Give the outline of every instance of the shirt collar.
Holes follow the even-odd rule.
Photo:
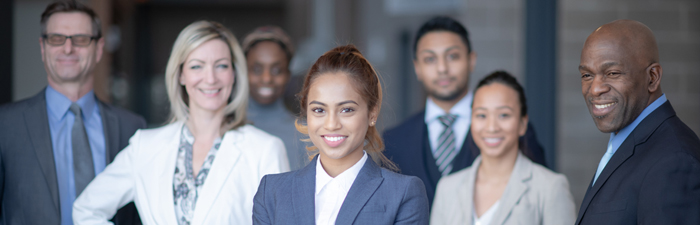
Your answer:
[[[319,155],[316,165],[316,189],[315,193],[317,196],[322,189],[330,182],[335,182],[339,183],[344,190],[348,191],[352,185],[357,176],[364,165],[368,158],[367,154],[363,149],[363,157],[351,167],[340,174],[334,178],[327,174],[323,168],[320,161],[321,159]]]
[[[47,105],[49,113],[56,118],[61,119],[67,113],[69,108],[72,103],[68,98],[54,89],[49,85],[48,85],[45,92],[46,96]],[[91,90],[80,98],[77,103],[81,108],[81,110],[86,121],[90,118],[97,107],[97,101],[93,90]]]
[[[473,92],[468,92],[466,96],[459,101],[450,109],[449,113],[451,114],[458,115],[458,118],[471,118],[471,106],[473,98]],[[438,106],[436,104],[431,98],[427,98],[426,103],[426,109],[424,121],[428,124],[435,120],[440,116],[447,114],[444,110]]]
[[[618,148],[631,133],[639,124],[643,120],[651,113],[667,101],[665,94],[661,94],[663,95],[657,99],[644,109],[640,115],[630,124],[622,129],[616,134],[613,132],[611,133],[608,145],[612,146],[610,147],[611,153],[615,153]]]

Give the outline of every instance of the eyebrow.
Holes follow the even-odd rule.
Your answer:
[[[602,64],[601,67],[603,70],[613,66],[620,65],[620,63],[616,62],[606,62]],[[579,65],[579,70],[586,70],[590,71],[590,70],[587,66],[583,65]]]
[[[447,49],[442,52],[447,52],[453,49],[458,49],[460,46],[455,45],[455,46],[448,47]],[[435,52],[429,49],[425,49],[419,52],[425,52],[429,53],[436,54]]]
[[[508,106],[498,106],[500,107],[496,107],[496,109],[508,109],[512,111],[514,111],[514,109]],[[476,108],[472,109],[474,110],[488,110],[487,108],[483,107],[478,107]]]
[[[197,61],[201,63],[205,63],[205,61],[198,59],[190,59],[192,60],[188,61],[188,63],[193,61]],[[230,60],[227,58],[221,58],[219,59],[214,61],[214,63],[216,63],[222,60]]]
[[[338,106],[346,104],[352,104],[350,103],[354,104],[359,105],[358,103],[352,100],[348,100],[341,102],[336,105]],[[314,104],[323,105],[321,106],[326,106],[326,104],[321,102],[315,101],[311,101],[309,104],[309,105]]]

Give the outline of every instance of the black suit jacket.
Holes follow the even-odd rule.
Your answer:
[[[0,106],[0,224],[60,224],[60,215],[58,185],[49,126],[45,94],[45,89],[38,94],[28,99]],[[119,151],[127,145],[129,139],[137,129],[145,128],[146,124],[143,118],[125,110],[114,107],[98,101],[104,130],[107,162],[111,162]],[[117,224],[141,224],[133,202],[120,210],[113,220]]]
[[[420,177],[426,187],[426,191],[431,205],[435,194],[436,187],[441,175],[434,159],[430,145],[427,126],[424,121],[425,113],[424,111],[411,117],[401,124],[394,128],[384,132],[385,150],[384,154],[398,166],[401,173],[408,175]],[[452,163],[453,168],[451,174],[470,166],[474,160],[481,152],[474,142],[470,132],[469,131],[460,151]],[[534,162],[545,165],[545,162],[543,149],[537,140],[534,130],[529,123],[526,135],[520,138],[520,144],[522,152]]]
[[[678,118],[669,101],[667,101],[642,120],[618,149],[604,168],[594,186],[589,185],[580,209],[576,224],[691,224],[696,225],[700,224],[700,141],[695,133]]]

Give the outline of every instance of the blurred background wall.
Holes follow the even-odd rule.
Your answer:
[[[277,25],[286,30],[293,38],[298,50],[292,62],[292,71],[298,83],[316,58],[336,45],[356,44],[382,75],[386,93],[379,128],[390,128],[424,107],[425,95],[415,77],[412,64],[412,44],[415,33],[422,22],[436,15],[449,15],[463,22],[469,31],[473,49],[478,55],[477,65],[471,79],[470,86],[489,73],[498,69],[513,73],[526,88],[531,116],[540,140],[546,149],[548,163],[556,170],[568,176],[572,191],[578,206],[594,173],[609,137],[596,129],[583,101],[578,70],[581,47],[587,36],[599,26],[612,20],[625,18],[638,20],[646,24],[654,31],[659,45],[663,70],[662,87],[682,120],[698,134],[700,126],[700,77],[697,73],[700,69],[700,2],[696,0],[506,0],[499,1],[475,0],[196,0],[83,0],[96,10],[103,21],[103,28],[107,42],[105,55],[98,68],[95,90],[99,98],[143,115],[151,126],[159,126],[167,120],[168,106],[164,85],[164,70],[173,43],[180,30],[193,21],[203,19],[215,20],[229,27],[240,40],[255,27],[263,25]],[[47,85],[46,76],[41,59],[38,39],[40,14],[51,0],[6,0],[0,3],[0,69],[0,103],[20,100],[34,95]]]

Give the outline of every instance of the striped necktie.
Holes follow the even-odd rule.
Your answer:
[[[452,162],[455,157],[458,153],[455,148],[455,136],[453,131],[452,126],[456,119],[458,115],[449,114],[438,117],[438,120],[444,125],[444,129],[438,138],[438,145],[437,149],[433,153],[434,158],[436,159],[436,163],[439,169],[443,176],[444,176],[450,173],[452,169]]]

